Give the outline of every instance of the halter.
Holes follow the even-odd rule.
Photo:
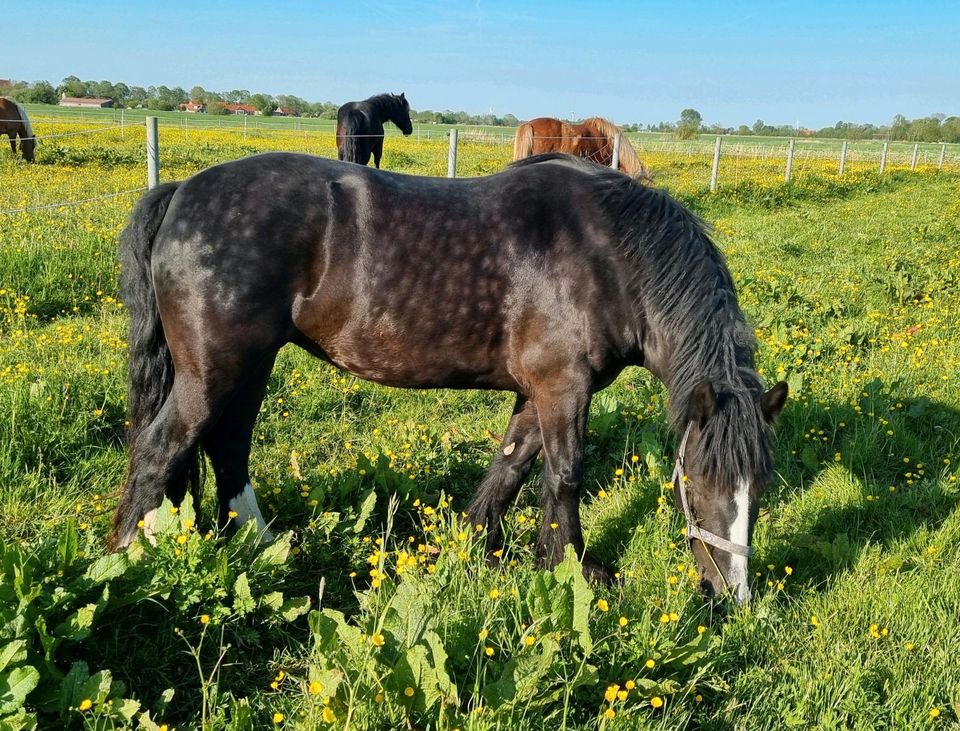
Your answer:
[[[753,555],[755,548],[734,543],[700,527],[696,523],[688,502],[686,485],[687,479],[684,467],[685,450],[692,425],[691,421],[686,428],[678,452],[672,479],[673,485],[679,488],[681,503],[687,525],[686,534],[688,541],[695,539],[724,551],[749,558]]]

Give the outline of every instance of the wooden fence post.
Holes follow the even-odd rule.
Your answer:
[[[913,150],[912,160],[911,165],[911,170],[915,170],[917,165],[919,149],[919,143],[915,143]]]
[[[849,141],[845,140],[842,143],[840,156],[839,171],[839,176],[843,176],[845,171],[846,158],[847,154],[848,142]]]
[[[154,116],[148,116],[146,120],[147,154],[147,168],[148,188],[151,189],[159,185],[159,161],[158,138],[158,118]]]
[[[795,144],[795,139],[791,138],[788,145],[785,175],[784,182],[790,182],[791,178]]]
[[[718,135],[716,139],[714,153],[712,168],[710,187],[711,192],[715,192],[717,188],[720,156],[721,150],[722,138]]]
[[[880,175],[883,175],[885,171],[888,151],[888,141],[884,141],[882,148],[881,158],[880,163]]]
[[[449,178],[456,178],[457,149],[458,137],[458,130],[454,128],[450,130],[449,137],[448,167],[447,176]]]
[[[613,149],[612,154],[611,167],[616,170],[619,170],[620,161],[621,135],[618,131],[613,138]]]

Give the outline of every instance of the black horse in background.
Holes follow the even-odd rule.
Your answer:
[[[404,135],[410,135],[413,130],[409,112],[409,105],[403,93],[399,95],[389,94],[380,94],[359,102],[347,102],[339,108],[337,118],[336,140],[339,160],[367,165],[372,153],[375,165],[379,169],[383,150],[384,122],[391,121],[399,128]]]
[[[772,475],[771,426],[788,393],[784,383],[765,393],[754,365],[754,334],[740,310],[730,272],[698,220],[669,196],[613,170],[561,154],[528,158],[493,176],[455,180],[396,174],[300,154],[268,153],[218,165],[179,183],[161,185],[143,196],[122,236],[123,298],[130,315],[130,468],[114,524],[114,545],[127,545],[136,537],[140,520],[148,538],[165,492],[176,505],[184,498],[200,448],[209,456],[216,478],[222,523],[266,525],[251,485],[248,464],[254,425],[278,351],[289,342],[368,381],[406,388],[471,388],[513,391],[517,402],[502,443],[468,510],[471,523],[486,527],[488,551],[502,545],[501,521],[542,448],[545,462],[538,553],[549,567],[560,561],[568,544],[583,556],[584,546],[578,507],[591,395],[609,385],[627,365],[643,365],[668,385],[674,429],[683,436],[678,467],[689,538],[708,595],[729,588],[740,602],[749,599],[747,557],[761,494]],[[608,568],[584,554],[584,573],[601,580],[613,577]]]

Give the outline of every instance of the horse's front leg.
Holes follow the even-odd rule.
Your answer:
[[[373,153],[375,167],[379,169],[383,151],[383,137],[373,140],[372,154]]]
[[[511,419],[499,449],[477,490],[468,508],[469,521],[472,526],[481,525],[486,529],[486,549],[491,554],[503,547],[503,530],[502,521],[509,506],[516,497],[531,469],[542,446],[542,442],[537,411],[532,401],[523,396],[518,396]]]
[[[537,542],[538,553],[546,567],[552,567],[562,560],[566,546],[571,545],[582,561],[584,574],[587,578],[607,582],[613,579],[612,572],[600,562],[586,555],[579,513],[579,494],[583,471],[583,450],[591,396],[589,381],[585,377],[558,383],[557,387],[538,394],[536,398],[545,456],[545,464],[542,499],[542,521]]]
[[[17,148],[16,147],[16,136],[14,135],[9,136],[9,141],[13,155],[16,157]]]

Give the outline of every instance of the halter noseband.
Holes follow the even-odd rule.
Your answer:
[[[696,523],[687,498],[686,476],[684,466],[685,450],[692,425],[691,421],[686,428],[678,451],[672,479],[674,486],[678,487],[682,506],[686,522],[686,537],[688,541],[695,539],[724,551],[749,558],[753,555],[755,549],[751,546],[744,546],[730,541],[700,527]]]

